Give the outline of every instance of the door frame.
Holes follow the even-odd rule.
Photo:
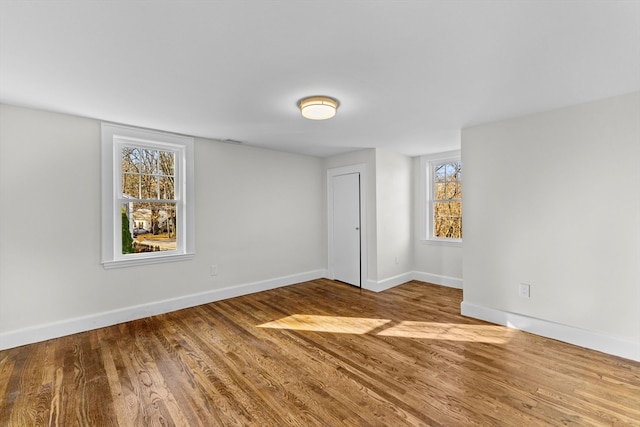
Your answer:
[[[360,287],[363,288],[368,279],[368,267],[367,236],[368,230],[366,222],[366,210],[367,212],[366,197],[367,189],[366,168],[366,164],[357,164],[347,166],[327,169],[327,179],[326,183],[327,195],[327,218],[328,240],[328,274],[330,279],[334,280],[334,256],[333,252],[334,234],[333,201],[333,178],[337,176],[356,173],[360,173],[360,275]]]

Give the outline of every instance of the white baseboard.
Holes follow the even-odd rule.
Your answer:
[[[421,281],[447,287],[462,289],[463,285],[463,279],[429,273],[412,271],[379,281],[368,280],[363,284],[363,288],[375,292],[381,292],[391,288],[413,280]]]
[[[326,270],[313,271],[219,289],[129,307],[60,321],[7,332],[0,333],[0,350],[33,343],[130,321],[221,300],[277,288],[324,277],[328,274]]]
[[[506,312],[463,301],[461,305],[461,314],[470,317],[513,328],[587,348],[640,362],[640,342],[629,341],[595,332],[514,313]]]
[[[413,276],[411,272],[407,272],[396,276],[379,281],[368,280],[363,284],[363,288],[372,291],[376,292],[380,292],[410,281],[413,280]]]
[[[418,272],[414,271],[412,274],[412,279],[448,287],[459,289],[463,289],[463,278],[458,278],[422,272]]]

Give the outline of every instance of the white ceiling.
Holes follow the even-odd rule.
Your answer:
[[[241,0],[215,1],[16,1],[0,0],[0,101],[208,138],[238,140],[250,145],[319,156],[325,156],[367,147],[383,148],[414,156],[460,147],[460,128],[640,90],[640,1],[517,1],[459,0],[455,1]],[[325,94],[339,99],[341,105],[335,118],[322,122],[304,120],[295,106],[300,97]]]

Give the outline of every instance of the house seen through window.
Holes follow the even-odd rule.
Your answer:
[[[177,201],[175,195],[175,152],[131,146],[121,146],[121,161],[122,233],[122,254],[161,251],[176,251],[177,223]]]

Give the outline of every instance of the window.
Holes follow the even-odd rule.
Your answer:
[[[422,215],[424,226],[421,239],[428,242],[456,244],[462,242],[462,166],[459,150],[435,155],[421,157],[421,167],[424,191],[422,191],[424,201],[423,206],[424,214]]]
[[[190,259],[194,255],[193,139],[188,137],[109,124],[102,124],[102,196],[103,266],[109,268]]]

